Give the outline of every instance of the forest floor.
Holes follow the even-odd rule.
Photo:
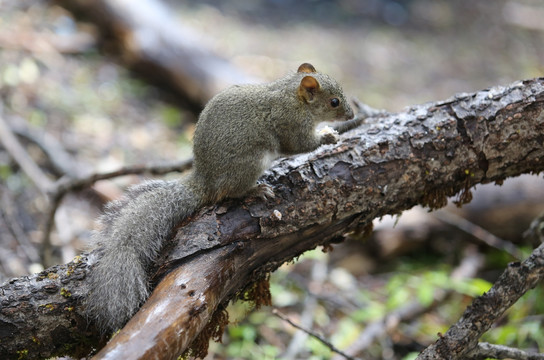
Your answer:
[[[459,92],[471,92],[544,74],[544,27],[538,28],[544,9],[538,1],[441,1],[271,0],[227,2],[210,0],[178,2],[168,2],[181,22],[196,31],[201,42],[251,75],[271,80],[295,69],[302,62],[312,62],[319,70],[337,78],[348,94],[374,107],[397,112],[410,105],[448,98]],[[113,170],[125,165],[146,164],[191,157],[191,136],[198,113],[179,107],[171,94],[145,82],[137,73],[126,69],[122,58],[116,57],[115,44],[102,40],[95,25],[78,21],[73,15],[50,0],[0,0],[0,114],[14,129],[46,135],[69,155],[75,172],[80,174]],[[337,246],[330,256],[315,252],[277,272],[273,285],[274,305],[301,322],[304,308],[312,305],[315,313],[308,327],[314,327],[345,347],[364,326],[360,324],[378,317],[411,297],[426,297],[421,291],[442,282],[444,274],[456,266],[474,243],[489,256],[478,277],[491,281],[510,258],[496,249],[486,249],[474,236],[458,230],[460,218],[429,215],[423,208],[377,225],[376,235],[365,244],[353,241]],[[0,220],[0,281],[39,270],[39,244],[43,236],[43,215],[50,204],[4,150],[0,147],[0,198],[2,210]],[[449,213],[466,217],[507,241],[522,242],[521,233],[535,215],[544,210],[544,188],[541,176],[528,176],[507,181],[503,187],[487,185],[476,190],[473,204]],[[117,198],[126,186],[142,181],[141,176],[127,176],[95,184],[101,198],[89,190],[68,196],[58,210],[52,237],[57,262],[65,262],[84,249],[105,198]],[[240,326],[230,328],[224,345],[214,345],[212,358],[249,358],[243,355],[258,350],[263,358],[273,358],[290,344],[293,329],[267,312],[253,312],[245,318],[246,307],[230,309],[240,320]],[[460,292],[457,305],[428,314],[424,321],[401,325],[371,350],[369,358],[387,358],[383,349],[390,349],[394,360],[432,341],[437,332],[445,329],[472,297]],[[58,177],[46,155],[34,143],[23,140],[27,150],[51,180]],[[330,352],[308,339],[297,358],[330,358]],[[544,343],[527,330],[525,340],[504,340],[543,347]],[[428,283],[416,278],[429,268],[433,269]],[[519,318],[539,312],[532,308],[517,313]],[[404,292],[394,288],[402,282],[409,284]]]

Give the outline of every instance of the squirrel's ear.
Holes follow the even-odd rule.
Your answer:
[[[317,72],[313,65],[309,63],[304,63],[300,65],[297,71],[298,72],[310,73],[314,73]]]
[[[312,101],[316,92],[320,89],[320,85],[318,81],[312,76],[305,76],[301,81],[298,90],[298,94],[304,101],[308,103]]]

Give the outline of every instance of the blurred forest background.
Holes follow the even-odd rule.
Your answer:
[[[471,92],[544,74],[544,4],[537,0],[496,1],[478,0],[303,0],[167,1],[168,13],[188,29],[189,41],[222,57],[247,76],[263,80],[276,79],[306,61],[340,81],[346,93],[375,108],[398,111],[413,104],[445,99],[459,92]],[[421,208],[375,223],[375,234],[367,240],[349,239],[325,254],[319,248],[272,274],[273,307],[295,322],[327,339],[339,348],[366,359],[408,359],[435,340],[437,332],[445,332],[474,297],[487,290],[508,262],[533,249],[521,236],[531,220],[544,210],[544,182],[540,174],[508,180],[501,186],[491,184],[477,187],[472,203],[458,210],[454,205],[433,213]],[[69,173],[73,176],[115,170],[123,166],[170,162],[190,158],[192,131],[202,104],[183,99],[171,89],[158,85],[153,75],[131,68],[117,41],[84,15],[63,9],[62,2],[39,0],[0,0],[0,114],[50,181]],[[0,145],[0,281],[42,270],[40,247],[50,201],[27,176],[4,148]],[[209,359],[330,359],[336,356],[327,346],[273,314],[270,308],[252,311],[247,304],[237,303],[228,308],[235,323],[228,327],[221,344],[212,344]],[[52,240],[54,261],[63,264],[85,249],[95,220],[106,200],[119,197],[126,186],[143,181],[144,176],[131,175],[98,182],[92,188],[67,195],[57,209]],[[542,285],[524,296],[482,340],[544,352],[544,295]]]

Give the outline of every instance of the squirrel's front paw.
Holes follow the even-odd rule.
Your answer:
[[[267,184],[262,183],[258,183],[254,188],[252,188],[249,195],[260,198],[266,201],[266,200],[275,198],[275,195],[271,186]]]
[[[319,132],[320,136],[321,135],[320,139],[320,143],[323,144],[333,144],[337,143],[339,139],[338,134],[338,132],[329,126],[324,126]]]

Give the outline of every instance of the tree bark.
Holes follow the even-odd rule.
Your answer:
[[[81,256],[67,264],[54,266],[40,273],[25,277],[13,279],[1,285],[0,290],[0,359],[39,359],[68,354],[77,357],[82,357],[88,354],[93,347],[99,346],[100,335],[95,328],[89,325],[83,314],[80,301],[88,291],[85,281],[88,270],[87,256]]]
[[[174,359],[190,345],[221,305],[240,294],[248,284],[260,281],[265,274],[310,249],[342,239],[345,234],[368,229],[373,219],[388,214],[397,214],[418,204],[436,208],[446,205],[447,196],[458,194],[458,202],[470,201],[470,187],[478,183],[499,182],[508,177],[544,171],[544,78],[514,83],[506,87],[496,87],[471,94],[461,94],[445,101],[415,106],[404,112],[369,119],[364,125],[343,135],[339,144],[322,147],[311,153],[283,159],[265,174],[262,180],[273,187],[276,198],[265,202],[257,199],[233,200],[203,209],[180,225],[172,241],[167,244],[158,263],[155,279],[159,284],[148,301],[120,333],[98,354],[97,358],[117,359],[120,354],[136,359],[155,357],[159,359]],[[81,354],[97,346],[95,328],[85,328],[80,301],[87,291],[85,277],[89,269],[83,256],[79,262],[52,268],[43,273],[4,284],[0,296],[0,357],[12,357],[28,348],[28,358],[48,357],[61,347],[52,332],[60,327],[72,340],[80,336],[77,332],[86,329],[89,343],[79,342],[77,347],[66,352]],[[69,305],[70,310],[61,311],[53,320],[45,310],[49,304]],[[70,270],[73,265],[78,269],[78,278]],[[266,298],[266,292],[255,292],[257,297]],[[48,292],[43,288],[46,284],[55,286]],[[30,331],[28,326],[39,329],[40,333]]]
[[[544,243],[532,253],[530,257],[521,263],[511,263],[488,292],[477,298],[473,302],[464,313],[460,320],[433,344],[428,347],[418,356],[417,360],[449,360],[464,359],[466,354],[473,350],[477,350],[478,340],[505,311],[509,308],[527,291],[535,287],[544,277]]]

